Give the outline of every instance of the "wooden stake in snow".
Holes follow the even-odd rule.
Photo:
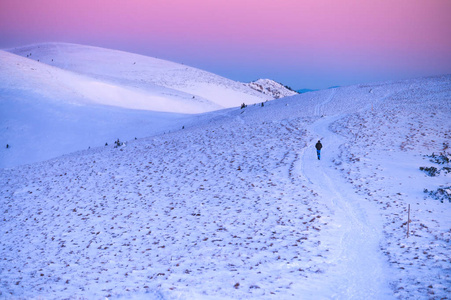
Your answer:
[[[408,214],[407,229],[407,239],[409,236],[409,232],[410,216],[410,203],[408,206]]]

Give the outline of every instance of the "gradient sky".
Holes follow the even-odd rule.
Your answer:
[[[306,88],[326,88],[331,86],[356,84],[377,81],[404,79],[416,77],[451,73],[451,0],[75,0],[0,0],[0,49],[42,42],[68,42],[112,48],[161,58],[197,67],[232,79],[246,82],[262,78],[270,78],[297,89]]]

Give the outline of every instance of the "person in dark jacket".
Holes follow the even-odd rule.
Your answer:
[[[322,147],[322,145],[320,141],[318,139],[318,141],[315,146],[317,150],[317,155],[319,161],[320,159],[320,155]]]

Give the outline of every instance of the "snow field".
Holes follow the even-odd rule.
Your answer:
[[[65,43],[45,43],[0,51],[0,139],[3,143],[0,147],[0,168],[9,167],[46,160],[65,154],[110,143],[118,138],[122,140],[145,137],[174,130],[190,124],[190,117],[194,120],[198,118],[195,114],[214,111],[225,108],[238,107],[244,102],[247,104],[260,103],[281,95],[290,95],[294,93],[280,85],[273,86],[270,80],[261,81],[262,88],[267,86],[271,91],[268,95],[251,88],[249,84],[237,82],[199,69],[155,58],[113,50]],[[6,145],[10,146],[6,152]]]
[[[193,130],[189,129],[129,144],[123,148],[96,149],[81,156],[75,155],[27,167],[27,180],[22,181],[20,172],[9,180],[5,206],[11,205],[14,199],[21,198],[22,205],[9,208],[5,213],[5,232],[2,239],[2,245],[14,248],[2,262],[8,275],[1,284],[9,288],[2,293],[23,297],[46,295],[107,297],[118,296],[131,292],[161,291],[164,295],[197,297],[203,294],[237,298],[258,297],[297,297],[293,291],[311,273],[321,272],[321,260],[316,259],[326,249],[316,248],[320,244],[318,237],[324,220],[307,187],[299,188],[300,177],[289,172],[296,158],[295,151],[304,146],[302,132],[295,139],[288,126],[302,126],[302,119],[283,125],[271,123],[256,127],[238,118],[234,122]],[[16,185],[23,186],[20,192],[9,190]],[[23,268],[30,264],[37,268]],[[30,207],[25,203],[35,203]]]
[[[448,202],[442,203],[426,196],[423,192],[424,188],[435,189],[439,186],[449,186],[451,182],[449,174],[443,174],[438,177],[429,177],[419,170],[420,166],[434,165],[424,156],[443,151],[444,144],[450,143],[450,121],[451,105],[449,77],[444,77],[439,80],[435,78],[417,82],[407,91],[396,93],[385,102],[361,113],[353,114],[334,123],[333,130],[348,137],[349,143],[343,144],[341,157],[333,162],[364,199],[376,203],[384,218],[384,242],[380,248],[387,257],[394,270],[395,278],[392,284],[395,297],[402,299],[445,299],[449,296],[451,283],[451,253],[449,249],[451,236],[451,209]],[[407,208],[411,205],[410,237],[407,239]]]
[[[428,179],[417,167],[430,164],[424,156],[442,150],[443,144],[449,140],[450,76],[350,87],[305,94],[268,102],[264,106],[250,105],[244,109],[230,109],[196,117],[182,130],[127,142],[123,148],[101,147],[70,154],[48,161],[7,169],[0,169],[1,195],[0,242],[0,298],[104,298],[189,299],[360,299],[364,298],[381,299],[439,299],[448,297],[450,282],[450,205],[431,199],[424,199],[423,189],[449,183],[449,173]],[[406,206],[409,202],[412,207],[411,237],[405,238]],[[322,161],[317,161],[314,146],[318,138],[323,141]]]

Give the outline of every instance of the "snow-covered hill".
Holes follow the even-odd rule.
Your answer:
[[[147,136],[167,130],[181,128],[190,116],[186,115],[128,109],[112,106],[116,103],[111,97],[107,99],[111,105],[100,105],[105,99],[101,94],[107,91],[98,92],[93,86],[91,91],[84,89],[91,84],[97,84],[86,77],[50,66],[0,50],[0,133],[1,149],[6,151],[0,151],[0,167],[7,167],[50,159],[67,153],[111,143],[118,138],[126,140]],[[93,95],[97,93],[99,103],[92,103]],[[121,102],[122,98],[118,97],[116,101]],[[119,87],[110,86],[119,90]]]
[[[274,98],[255,91],[243,83],[238,82],[195,68],[151,57],[114,50],[81,45],[60,43],[45,43],[8,50],[12,53],[39,62],[33,66],[35,73],[23,67],[20,75],[25,76],[34,73],[41,77],[48,74],[56,81],[63,81],[54,84],[64,84],[67,88],[81,94],[86,99],[98,103],[136,109],[182,113],[200,113],[219,109],[239,106],[243,102],[250,104]],[[49,74],[56,70],[64,70],[72,74],[80,75],[87,80],[67,80],[58,74]]]
[[[132,141],[117,149],[112,146],[93,148],[35,164],[0,170],[0,298],[56,298],[233,299],[446,299],[451,291],[450,252],[451,229],[451,203],[438,201],[424,193],[422,189],[436,190],[450,186],[449,163],[438,164],[429,160],[433,153],[450,153],[451,76],[354,86],[309,93],[267,102],[264,106],[253,105],[205,114],[182,129]],[[418,168],[435,166],[442,171],[438,176],[430,177]],[[322,159],[317,161],[314,145],[319,138],[323,142]],[[406,237],[408,204],[411,208],[410,237]]]
[[[227,107],[237,107],[242,103],[251,104],[274,98],[256,91],[245,84],[234,81],[194,68],[154,58],[118,51],[79,45],[59,43],[50,43],[29,46],[0,52],[0,134],[1,148],[10,147],[8,152],[0,151],[0,168],[41,161],[76,151],[112,143],[116,139],[129,140],[181,128],[190,124],[190,120],[196,120],[203,117],[189,114],[218,110]]]
[[[288,88],[281,84],[269,79],[259,79],[259,80],[249,83],[248,85],[252,88],[262,93],[270,96],[274,98],[274,99],[278,99],[283,97],[292,96],[298,94],[298,93]]]

